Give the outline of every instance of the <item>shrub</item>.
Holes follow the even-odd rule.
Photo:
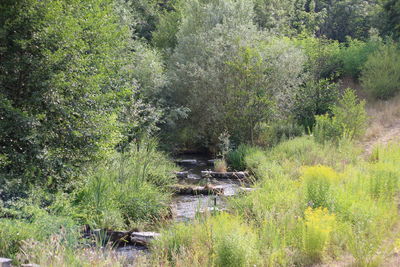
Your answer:
[[[316,81],[314,80],[310,80],[303,85],[296,93],[295,101],[293,107],[292,113],[297,123],[298,123],[308,130],[314,126],[315,120],[315,115],[322,115],[327,113],[331,113],[331,108],[337,101],[339,97],[339,89],[338,84],[334,83],[329,79],[321,79]]]
[[[270,124],[262,123],[258,124],[256,128],[256,144],[264,147],[273,146],[277,144],[282,141],[296,137],[304,134],[304,129],[299,125],[293,122],[287,121],[278,121]]]
[[[343,72],[342,74],[354,77],[354,78],[358,78],[360,75],[363,67],[368,58],[368,56],[378,49],[380,43],[374,40],[370,40],[365,42],[360,40],[354,39],[349,38],[345,44],[345,45],[341,47],[340,58],[343,65]]]
[[[331,141],[338,142],[339,139],[343,137],[345,133],[342,132],[342,128],[336,117],[331,117],[327,114],[323,115],[319,115],[315,116],[316,122],[313,132],[316,141],[323,144],[328,141]]]
[[[338,174],[332,169],[328,167],[324,166],[315,166],[311,167],[304,167],[302,170],[302,174],[301,178],[303,182],[305,191],[305,198],[307,203],[312,207],[320,207],[331,208],[333,201],[333,195],[331,189],[332,185],[338,182],[339,178]]]
[[[313,262],[320,261],[327,246],[330,240],[331,233],[335,230],[336,224],[336,218],[335,214],[330,214],[326,208],[319,208],[313,209],[310,207],[305,210],[304,216],[303,226],[302,233],[303,249],[309,260]]]
[[[307,69],[317,80],[325,78],[329,78],[339,70],[341,64],[339,59],[340,49],[339,42],[321,38],[305,36],[301,36],[301,38],[293,40],[297,45],[303,48],[307,56],[308,56]]]
[[[332,112],[338,122],[342,128],[342,133],[348,132],[350,140],[361,136],[365,133],[367,120],[367,115],[365,109],[365,100],[360,101],[357,96],[354,90],[347,88],[341,98],[339,99],[338,104],[332,107]]]
[[[342,137],[351,140],[364,134],[366,127],[367,117],[365,109],[365,101],[359,101],[353,89],[346,89],[343,95],[340,99],[337,105],[333,106],[332,109],[333,117],[328,116],[327,114],[318,116],[316,116],[316,125],[314,131],[314,135],[317,141],[324,144],[327,141],[339,142]]]
[[[381,99],[387,99],[393,96],[400,91],[400,52],[398,46],[392,42],[381,47],[377,51],[370,55],[362,70],[361,81],[363,86],[373,97]]]

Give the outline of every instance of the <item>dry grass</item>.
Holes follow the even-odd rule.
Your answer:
[[[373,142],[389,134],[393,131],[393,135],[396,135],[400,129],[400,95],[386,101],[378,100],[372,101],[368,101],[367,106],[367,112],[370,118],[369,126],[367,130],[365,135],[364,142]],[[391,140],[393,136],[389,136],[387,141]]]
[[[219,160],[215,160],[214,165],[214,170],[217,172],[226,172],[227,170],[227,164],[225,160],[223,159],[217,159]]]

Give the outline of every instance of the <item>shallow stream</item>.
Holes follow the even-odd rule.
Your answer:
[[[180,222],[193,220],[198,213],[210,212],[213,210],[222,210],[226,208],[226,198],[237,193],[243,186],[238,180],[224,179],[210,179],[201,177],[201,171],[209,170],[213,170],[213,164],[210,159],[206,156],[195,154],[185,154],[175,159],[183,170],[188,172],[187,178],[179,179],[178,182],[181,185],[195,185],[204,186],[207,184],[214,186],[224,188],[223,195],[213,196],[215,195],[178,195],[174,197],[171,205],[174,221]],[[127,257],[128,261],[133,261],[137,256],[146,254],[149,252],[146,248],[135,246],[128,246],[124,247],[116,248],[116,252],[123,257]],[[182,160],[186,160],[191,163],[183,163]]]

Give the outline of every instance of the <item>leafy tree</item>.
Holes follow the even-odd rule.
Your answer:
[[[323,79],[318,81],[310,80],[303,86],[297,91],[295,98],[295,103],[292,110],[294,118],[298,123],[302,125],[307,129],[311,129],[315,122],[315,115],[322,115],[327,113],[331,113],[331,108],[337,101],[339,96],[339,92],[337,84],[331,82],[327,79]]]
[[[166,9],[159,14],[159,19],[157,24],[156,29],[153,33],[153,37],[152,42],[155,46],[163,50],[169,54],[171,54],[177,43],[177,39],[176,35],[179,29],[179,26],[181,22],[183,9],[183,4],[181,0],[175,0],[169,2],[170,10]]]
[[[0,8],[1,17],[0,44],[0,111],[1,123],[0,144],[3,161],[0,167],[0,180],[1,188],[27,188],[30,183],[46,185],[51,189],[63,186],[89,162],[102,158],[119,143],[123,140],[123,125],[134,123],[137,116],[135,90],[132,74],[126,66],[131,62],[130,47],[131,34],[127,25],[123,23],[112,0],[59,0],[49,1],[23,0],[13,1],[2,1]],[[122,121],[121,113],[129,109],[132,113],[128,120]]]
[[[341,66],[340,57],[339,58],[340,51],[340,47],[338,41],[331,40],[324,38],[318,38],[305,34],[303,34],[292,40],[298,46],[303,49],[308,59],[305,66],[307,71],[317,80],[326,78],[330,78],[336,74],[340,70]]]
[[[218,136],[227,129],[231,135],[233,140],[237,142],[251,142],[253,128],[258,122],[267,120],[270,114],[271,102],[279,102],[278,109],[283,112],[289,106],[288,91],[292,91],[303,82],[301,76],[305,58],[300,49],[295,47],[285,40],[273,39],[267,36],[265,32],[259,31],[253,23],[253,6],[251,1],[239,0],[212,0],[204,4],[197,1],[188,1],[177,37],[178,42],[174,52],[169,61],[169,75],[177,104],[190,108],[190,114],[187,120],[181,122],[181,128],[189,129],[191,139],[202,146],[207,146],[218,143]]]
[[[400,1],[398,0],[386,0],[384,4],[384,13],[387,19],[387,23],[386,28],[387,26],[386,32],[391,33],[397,38],[399,38],[400,36]]]
[[[239,49],[238,56],[228,63],[229,72],[232,79],[228,81],[227,90],[226,116],[227,123],[226,127],[232,132],[234,137],[239,141],[249,140],[253,145],[255,138],[255,126],[259,123],[267,120],[270,116],[272,101],[272,90],[268,87],[267,78],[265,74],[266,68],[262,57],[256,50],[248,47],[243,47]]]

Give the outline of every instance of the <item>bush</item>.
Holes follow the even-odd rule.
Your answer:
[[[258,124],[256,128],[256,144],[260,146],[267,147],[273,146],[277,144],[282,141],[296,137],[304,134],[304,129],[299,125],[293,122],[287,121],[278,121],[270,124],[262,123]]]
[[[342,74],[356,78],[360,76],[363,67],[368,58],[368,56],[378,49],[380,43],[376,41],[370,40],[365,42],[360,40],[354,39],[349,38],[345,44],[341,48],[340,59],[343,65],[343,69]]]
[[[298,39],[295,39],[294,42],[303,49],[308,57],[307,68],[316,80],[327,78],[329,78],[337,72],[341,68],[340,63],[341,64],[339,59],[340,49],[339,43],[336,41],[320,38],[306,36],[302,36]]]
[[[341,138],[345,138],[352,140],[363,135],[366,129],[367,116],[365,109],[365,101],[359,101],[353,89],[346,89],[343,95],[340,99],[337,105],[333,106],[332,108],[333,117],[329,117],[327,114],[318,116],[316,116],[316,125],[314,131],[314,136],[318,142],[323,143],[329,140],[337,143]]]
[[[304,186],[305,194],[305,199],[309,206],[316,208],[318,207],[331,208],[333,203],[334,203],[333,194],[331,190],[332,185],[338,182],[339,178],[338,174],[332,169],[328,167],[324,166],[315,166],[311,167],[304,167],[302,170],[302,174],[301,178],[303,182]]]
[[[360,137],[365,133],[367,120],[367,115],[365,109],[365,100],[360,101],[357,96],[354,90],[347,88],[342,96],[339,100],[338,104],[332,107],[332,111],[338,122],[341,125],[343,133],[348,132],[350,136],[349,135],[350,140],[355,138]]]
[[[315,115],[320,115],[328,113],[331,113],[331,108],[337,101],[339,97],[339,91],[338,84],[334,83],[329,79],[322,79],[316,81],[310,80],[297,91],[293,108],[292,113],[297,123],[298,123],[308,130],[313,128],[315,121]]]
[[[331,233],[335,230],[336,224],[336,218],[334,214],[330,214],[326,208],[319,208],[313,209],[310,207],[305,210],[304,217],[302,233],[303,249],[308,258],[312,262],[316,262],[321,260],[324,252],[330,240]]]
[[[369,94],[376,98],[383,99],[387,99],[397,94],[400,90],[400,51],[396,43],[390,43],[380,47],[377,51],[370,55],[362,70],[361,79],[362,84]]]
[[[336,117],[331,117],[327,114],[324,115],[319,115],[315,116],[316,123],[313,132],[316,141],[322,144],[323,144],[328,141],[332,141],[336,142],[343,137],[346,133],[342,132],[342,128],[340,124],[337,120]]]

